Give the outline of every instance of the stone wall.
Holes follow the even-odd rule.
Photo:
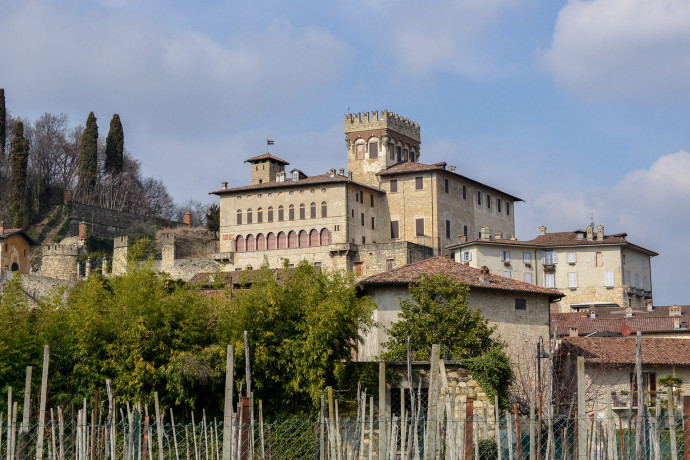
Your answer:
[[[46,245],[41,248],[42,252],[41,275],[48,278],[74,281],[78,279],[78,269],[77,265],[79,253],[79,247],[74,244],[54,244],[52,245]]]
[[[38,299],[51,295],[54,291],[56,289],[63,286],[69,286],[72,282],[65,280],[50,278],[45,276],[22,274],[21,277],[22,288],[27,297],[31,306],[35,306]],[[10,276],[0,276],[0,293],[9,279]]]
[[[393,242],[361,245],[357,245],[357,251],[353,257],[354,261],[362,264],[362,272],[361,276],[364,277],[379,273],[411,263],[432,257],[434,252],[432,248],[405,241]]]
[[[83,221],[87,223],[89,234],[109,238],[114,238],[123,235],[134,223],[141,222],[151,222],[158,228],[162,228],[175,227],[183,225],[182,223],[163,219],[145,216],[78,203],[73,201],[71,205],[72,208],[69,220],[69,226],[67,232],[67,236],[79,236],[79,223]]]

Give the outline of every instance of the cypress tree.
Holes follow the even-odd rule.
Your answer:
[[[118,114],[114,114],[110,123],[110,128],[106,139],[105,156],[105,162],[104,169],[110,174],[115,175],[122,172],[123,164],[124,140],[124,135],[122,125]]]
[[[26,211],[27,205],[26,184],[29,149],[29,145],[28,141],[24,136],[23,122],[19,121],[16,125],[10,151],[12,174],[11,179],[12,201],[12,209],[15,216],[14,223],[14,227],[24,227],[27,215]]]
[[[79,171],[78,185],[81,193],[88,197],[96,186],[98,169],[97,154],[98,132],[98,128],[95,115],[92,111],[88,117],[81,141],[78,165]]]
[[[6,141],[6,115],[5,98],[4,89],[0,87],[0,159],[4,158]]]

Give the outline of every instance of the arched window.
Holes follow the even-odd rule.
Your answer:
[[[302,221],[303,220],[306,218],[306,209],[304,203],[301,203],[299,209],[299,217]]]
[[[320,241],[319,234],[318,230],[314,229],[312,229],[309,234],[309,245],[312,246],[319,246]]]
[[[330,231],[326,228],[322,228],[320,236],[321,242],[319,243],[323,246],[329,245],[330,243]]]
[[[263,221],[263,210],[262,208],[258,208],[257,213],[257,223],[262,223]]]
[[[322,218],[327,217],[327,204],[324,200],[321,204],[321,216]]]
[[[242,225],[242,210],[237,210],[236,224],[238,225]]]
[[[312,202],[310,206],[310,218],[314,219],[317,217],[316,212],[316,203]]]
[[[11,266],[11,271],[14,272],[19,271],[19,264],[18,266],[17,262],[13,262]]]
[[[308,234],[305,230],[301,230],[299,233],[299,247],[305,247],[309,246],[309,238]]]
[[[294,248],[298,247],[298,240],[297,233],[294,231],[290,231],[288,235],[288,248]]]
[[[255,240],[254,236],[250,234],[250,235],[247,236],[246,241],[246,250],[247,252],[251,252],[255,251]]]
[[[245,247],[245,240],[243,236],[239,234],[236,239],[236,252],[245,252],[246,248]]]
[[[252,224],[252,210],[251,208],[247,210],[246,214],[246,218],[247,224]]]
[[[270,250],[276,249],[276,238],[275,234],[271,232],[267,236],[267,249]]]
[[[288,219],[292,221],[293,220],[295,220],[295,214],[294,205],[290,204],[292,205],[289,205]]]
[[[256,240],[257,251],[265,251],[266,249],[266,240],[265,236],[261,233],[257,235]]]
[[[281,204],[278,209],[278,221],[283,221],[284,219],[284,208]]]
[[[273,207],[271,206],[269,206],[267,212],[267,222],[273,222]]]
[[[287,248],[287,238],[285,233],[281,231],[281,232],[278,233],[277,238],[277,245],[278,249],[282,249]]]

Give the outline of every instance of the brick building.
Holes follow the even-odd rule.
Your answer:
[[[266,257],[271,267],[281,267],[287,259],[291,265],[303,259],[333,269],[353,270],[361,277],[439,254],[460,235],[476,235],[482,226],[490,226],[508,235],[514,235],[514,203],[522,199],[459,174],[454,167],[445,163],[425,164],[420,162],[421,135],[419,124],[387,111],[345,115],[347,169],[332,169],[324,174],[308,176],[298,169],[286,170],[290,162],[268,153],[245,160],[251,167],[250,185],[230,188],[224,182],[221,189],[211,192],[220,197],[220,251],[214,258],[238,270],[261,265]]]

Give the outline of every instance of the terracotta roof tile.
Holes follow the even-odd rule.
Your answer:
[[[4,229],[2,233],[0,233],[0,239],[5,239],[16,234],[23,236],[32,246],[37,244],[23,229],[19,228],[15,228],[13,229]]]
[[[493,274],[481,275],[481,270],[458,263],[446,257],[439,256],[416,262],[368,277],[360,281],[360,285],[393,284],[408,284],[414,282],[416,278],[422,274],[428,274],[445,273],[467,284],[472,288],[476,288],[548,295],[550,299],[558,299],[564,296],[561,292],[554,290]]]
[[[568,337],[563,340],[564,349],[575,351],[579,356],[584,356],[586,362],[595,363],[622,364],[634,364],[636,360],[636,337]],[[690,365],[690,340],[685,339],[648,337],[642,339],[642,364]]]
[[[332,178],[330,173],[311,176],[295,181],[288,178],[283,182],[272,181],[263,183],[224,189],[209,192],[209,194],[219,195],[241,191],[260,190],[282,188],[297,187],[307,185],[316,185],[334,183],[349,183],[363,187],[376,192],[385,193],[384,191],[370,185],[348,179],[348,177],[335,174]]]
[[[688,333],[688,329],[676,329],[674,325],[674,318],[680,322],[690,326],[690,306],[681,306],[681,316],[669,316],[669,306],[664,307],[655,307],[653,311],[649,312],[644,308],[633,309],[633,318],[625,318],[625,309],[612,307],[602,308],[595,308],[596,318],[590,318],[586,312],[556,313],[551,313],[551,332],[553,333],[557,325],[559,336],[568,336],[571,327],[577,327],[579,335],[584,335],[607,331],[620,334],[623,327],[627,325],[633,333],[639,330],[643,333],[654,333],[667,332]]]
[[[287,165],[291,164],[285,160],[284,160],[269,153],[267,153],[247,159],[245,162],[253,162],[265,160],[270,159],[282,164]]]

